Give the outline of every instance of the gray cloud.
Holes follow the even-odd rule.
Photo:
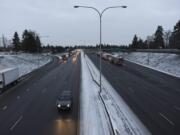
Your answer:
[[[145,39],[149,35],[153,34],[157,27],[157,25],[162,25],[166,29],[172,29],[175,24],[180,18],[180,7],[179,9],[180,1],[178,0],[136,0],[125,0],[123,1],[117,0],[53,0],[11,0],[0,0],[0,33],[4,34],[8,37],[11,38],[14,32],[17,31],[21,34],[24,29],[29,29],[37,31],[41,36],[49,35],[49,38],[42,38],[43,43],[58,44],[68,45],[69,44],[94,44],[98,43],[99,35],[99,31],[98,18],[97,14],[93,11],[89,9],[81,9],[83,8],[75,9],[72,7],[75,5],[82,5],[93,6],[101,10],[107,6],[122,5],[126,5],[129,7],[126,9],[113,9],[106,12],[103,17],[103,42],[106,43],[122,44],[126,44],[130,43],[134,34],[138,34],[140,36]]]

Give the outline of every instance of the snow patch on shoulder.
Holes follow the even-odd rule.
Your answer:
[[[18,67],[19,69],[19,71],[20,77],[24,75],[33,71],[33,70],[38,68],[46,64],[51,61],[51,57],[49,56],[35,54],[23,53],[14,54],[0,53],[0,70],[6,69],[7,68]]]
[[[137,64],[139,64],[146,67],[151,68],[158,71],[180,78],[180,55],[178,54],[161,53],[157,53],[137,52],[134,52],[130,53],[115,53],[115,56],[120,55],[124,57],[127,61],[133,62]],[[149,64],[148,61],[148,56],[149,58]]]

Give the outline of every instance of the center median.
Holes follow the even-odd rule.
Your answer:
[[[110,84],[103,75],[102,78],[102,91],[99,95],[103,102],[105,106],[105,110],[106,110],[110,120],[109,119],[109,124],[110,122],[112,128],[113,134],[117,135],[121,134],[126,135],[146,135],[151,134],[147,129],[137,117],[131,110],[123,100],[118,94],[116,91]],[[92,79],[98,86],[99,88],[99,71],[92,62],[86,54],[85,56],[85,60],[89,68],[89,71],[91,75]]]

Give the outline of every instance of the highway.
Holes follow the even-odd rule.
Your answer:
[[[126,61],[125,61],[123,66],[119,66],[111,64],[107,61],[102,60],[102,73],[128,105],[144,124],[149,130],[153,135],[180,135],[180,79],[176,78],[154,70]],[[88,55],[95,65],[99,68],[99,57],[93,53],[89,53]]]
[[[0,134],[3,135],[59,135],[57,134],[66,135],[74,135],[78,134],[78,128],[79,118],[78,120],[79,112],[79,100],[80,78],[80,56],[75,59],[69,58],[67,62],[61,63],[58,58],[53,58],[52,62],[39,69],[34,71],[27,76],[27,78],[14,87],[11,88],[0,96]],[[71,90],[73,95],[73,104],[71,112],[62,112],[58,113],[56,106],[56,102],[57,98],[63,90]]]

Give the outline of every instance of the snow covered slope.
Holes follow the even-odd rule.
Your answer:
[[[41,66],[49,62],[50,62],[51,58],[48,56],[33,54],[22,53],[15,55],[14,53],[13,55],[6,53],[2,53],[1,51],[0,56],[0,70],[2,70],[8,68],[14,67],[18,67],[19,69],[20,76],[24,75]],[[39,63],[38,61],[39,58]]]
[[[138,52],[134,52],[130,53],[116,53],[113,55],[119,55],[124,57],[125,59],[135,63],[140,64],[159,71],[164,72],[171,75],[178,77],[180,77],[180,55],[176,54],[160,53],[156,53]],[[149,64],[148,61],[148,56],[149,58]]]

